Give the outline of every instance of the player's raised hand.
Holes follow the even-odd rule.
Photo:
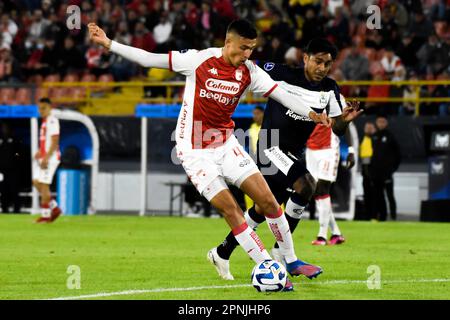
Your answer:
[[[99,26],[94,23],[90,23],[88,24],[89,36],[90,40],[94,42],[95,43],[99,44],[108,49],[110,48],[111,40],[107,37],[105,33]]]
[[[311,111],[309,114],[309,116],[315,123],[319,123],[324,125],[327,127],[331,127],[332,123],[332,121],[328,116],[326,113],[321,113],[319,114]]]
[[[343,109],[342,114],[342,119],[346,122],[350,122],[357,118],[364,110],[360,109],[360,102],[355,100],[351,101],[347,101],[347,106]]]

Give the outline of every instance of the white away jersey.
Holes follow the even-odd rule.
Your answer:
[[[176,134],[177,144],[183,148],[198,149],[221,146],[233,132],[234,124],[231,117],[235,110],[239,101],[248,90],[257,93],[267,96],[275,89],[277,85],[266,72],[251,61],[247,61],[237,68],[227,63],[222,56],[222,48],[211,48],[200,51],[190,50],[183,52],[173,51],[169,52],[169,66],[172,71],[178,72],[186,76],[186,83],[182,106],[178,119]]]

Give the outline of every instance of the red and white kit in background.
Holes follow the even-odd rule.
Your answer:
[[[192,182],[200,193],[210,200],[220,191],[227,188],[226,181],[239,187],[246,178],[259,171],[256,164],[239,143],[233,133],[234,122],[231,118],[241,98],[249,91],[268,96],[278,85],[261,69],[249,60],[237,68],[228,64],[223,57],[221,48],[210,48],[202,51],[190,50],[183,53],[176,51],[169,52],[169,68],[186,76],[186,84],[182,106],[178,119],[176,131],[177,155]]]
[[[333,133],[332,128],[328,128],[324,125],[318,124],[310,136],[307,142],[306,157],[306,165],[308,170],[316,181],[321,180],[334,182],[336,181],[340,155],[340,140],[338,136]]]
[[[60,156],[59,145],[53,153],[49,159],[47,169],[41,169],[40,163],[45,156],[48,152],[51,145],[51,137],[55,136],[59,136],[60,132],[59,120],[53,115],[52,111],[49,116],[43,119],[40,127],[39,140],[39,144],[40,158],[34,162],[33,175],[33,180],[36,180],[41,183],[47,184],[51,184],[55,173],[60,162]]]

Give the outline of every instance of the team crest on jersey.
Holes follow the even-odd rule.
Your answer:
[[[264,69],[264,70],[269,71],[270,71],[274,68],[275,64],[271,62],[267,62],[266,64],[265,62]]]
[[[237,81],[241,81],[243,73],[242,74],[242,70],[239,69],[235,71],[235,77]]]
[[[324,108],[327,106],[328,102],[327,98],[324,92],[320,92],[320,98],[319,102],[321,107]]]

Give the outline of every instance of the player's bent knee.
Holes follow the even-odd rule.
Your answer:
[[[294,184],[293,186],[296,193],[303,199],[305,199],[305,201],[309,201],[309,199],[313,196],[316,189],[316,182],[312,176],[310,175],[305,175],[297,180]]]
[[[326,195],[330,193],[331,181],[319,180],[317,184],[315,195],[318,196],[322,196]]]

